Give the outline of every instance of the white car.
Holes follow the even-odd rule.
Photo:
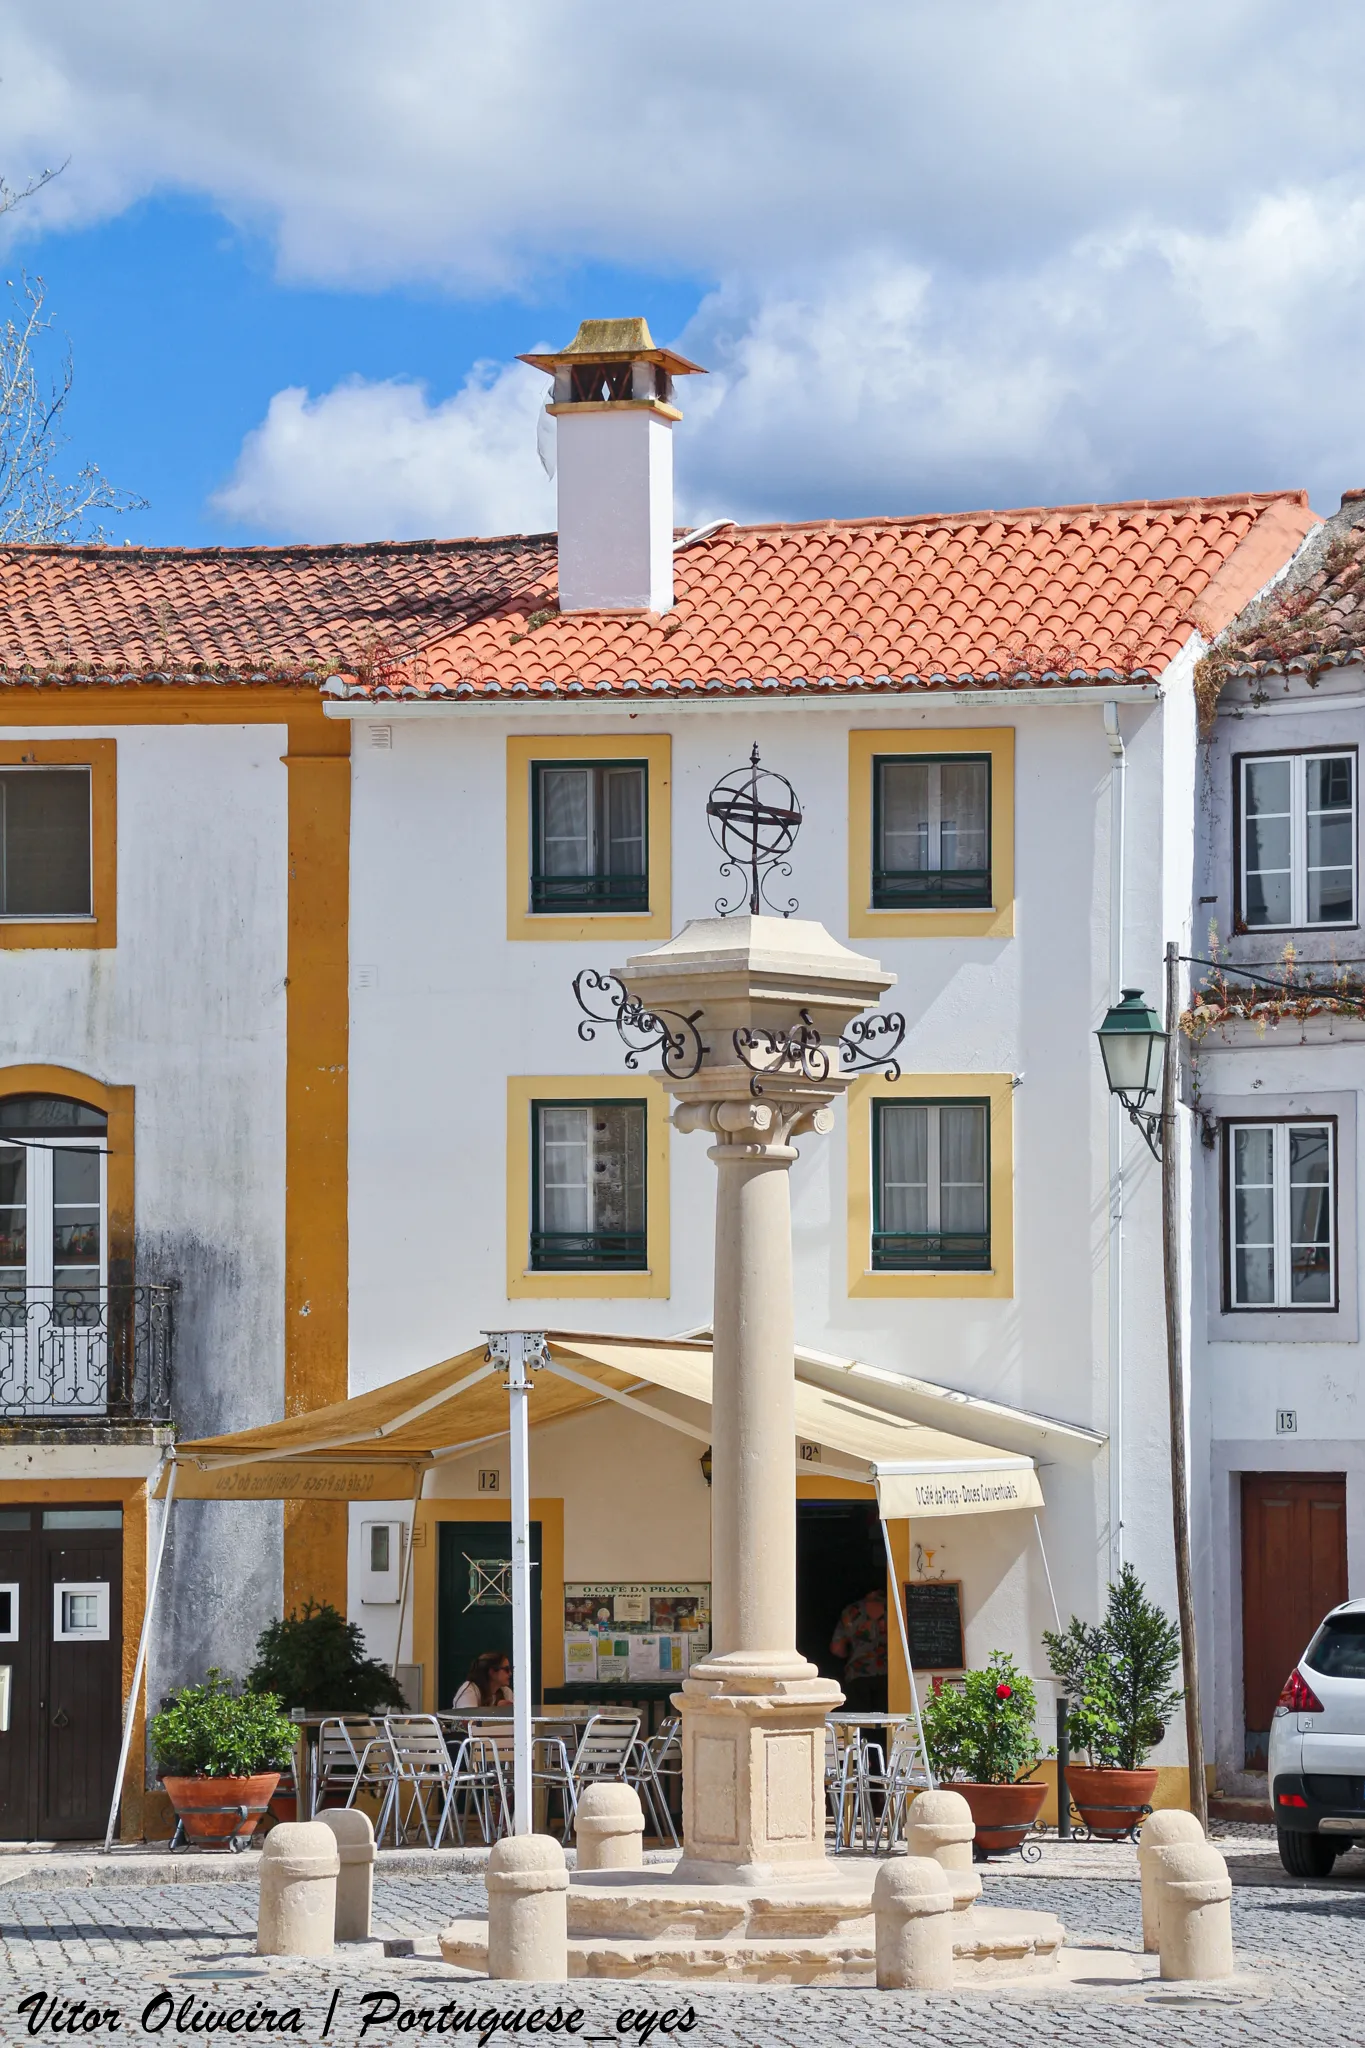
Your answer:
[[[1365,1600],[1351,1600],[1330,1611],[1284,1686],[1273,1718],[1269,1741],[1268,1784],[1281,1861],[1291,1875],[1318,1877],[1329,1875],[1337,1856],[1365,1837]]]

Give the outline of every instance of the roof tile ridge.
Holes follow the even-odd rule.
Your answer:
[[[128,545],[100,543],[0,542],[0,556],[41,557],[54,559],[92,557],[102,560],[128,562],[150,558],[193,561],[236,560],[264,561],[300,557],[307,558],[421,555],[446,550],[524,546],[554,542],[557,537],[553,530],[541,532],[348,542],[253,544],[234,545],[218,543],[201,545],[138,543]]]

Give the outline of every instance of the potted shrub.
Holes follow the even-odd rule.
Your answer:
[[[291,1761],[295,1731],[275,1695],[250,1692],[238,1694],[216,1668],[211,1668],[203,1685],[185,1687],[169,1699],[153,1719],[150,1731],[151,1745],[162,1781],[188,1841],[232,1847],[245,1845],[265,1811],[284,1767]]]
[[[258,1637],[255,1662],[245,1681],[252,1692],[277,1695],[287,1708],[305,1712],[370,1715],[388,1709],[402,1710],[406,1703],[396,1681],[382,1663],[367,1656],[362,1632],[330,1604],[307,1601],[302,1609],[268,1625]],[[297,1792],[291,1780],[270,1801],[270,1810],[275,1819],[289,1821],[297,1815]]]
[[[960,1690],[936,1680],[922,1711],[928,1758],[939,1783],[965,1796],[976,1824],[976,1852],[982,1855],[1017,1849],[1037,1820],[1048,1790],[1045,1781],[1025,1782],[1042,1757],[1036,1729],[1036,1702],[1032,1682],[1006,1654],[995,1652],[984,1670],[967,1671]]]
[[[1044,1632],[1053,1672],[1069,1698],[1068,1731],[1073,1754],[1082,1753],[1086,1761],[1067,1765],[1068,1791],[1093,1837],[1114,1840],[1132,1834],[1149,1808],[1159,1773],[1147,1764],[1148,1755],[1164,1735],[1167,1720],[1185,1695],[1169,1683],[1180,1656],[1179,1630],[1151,1600],[1130,1564],[1109,1587],[1105,1617],[1094,1629],[1073,1616],[1065,1633]]]

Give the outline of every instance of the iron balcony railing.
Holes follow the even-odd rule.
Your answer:
[[[175,1284],[114,1284],[103,1287],[46,1288],[0,1286],[0,1422],[170,1422]]]
[[[647,1241],[645,1231],[601,1232],[552,1232],[536,1231],[531,1234],[530,1249],[532,1271],[556,1271],[645,1270],[647,1266]]]
[[[567,912],[576,910],[610,912],[647,912],[649,908],[649,883],[646,874],[549,875],[537,871],[531,878],[531,908],[533,913]]]
[[[875,868],[873,875],[873,908],[955,908],[992,907],[992,887],[990,869],[910,870]]]
[[[988,1270],[990,1265],[990,1233],[964,1232],[911,1233],[876,1230],[872,1235],[873,1270],[908,1270],[953,1271]]]

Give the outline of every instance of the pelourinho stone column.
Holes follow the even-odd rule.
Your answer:
[[[746,916],[693,921],[668,945],[629,962],[618,978],[646,1006],[693,1018],[706,1052],[694,1076],[658,1076],[678,1099],[673,1122],[683,1131],[708,1131],[717,1172],[712,1391],[712,1648],[674,1697],[683,1719],[684,1877],[762,1883],[777,1871],[824,1858],[824,1717],[843,1695],[796,1651],[795,1389],[789,1180],[799,1134],[833,1128],[832,1102],[848,1085],[840,1066],[839,1035],[894,979],[810,922]]]

